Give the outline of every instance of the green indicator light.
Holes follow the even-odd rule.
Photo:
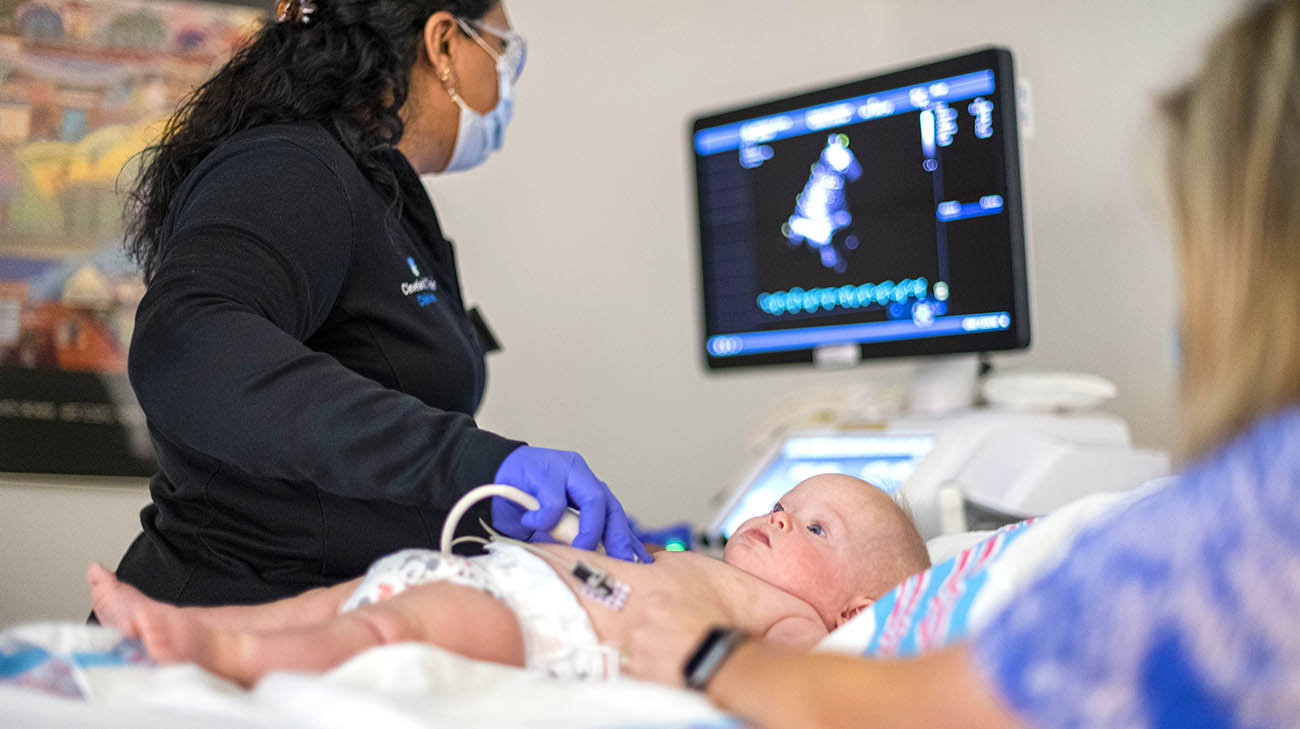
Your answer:
[[[687,551],[685,543],[679,539],[671,539],[666,542],[665,549],[667,551]]]

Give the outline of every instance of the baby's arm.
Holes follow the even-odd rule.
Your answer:
[[[820,619],[799,615],[791,615],[780,619],[770,626],[764,634],[765,639],[775,643],[802,649],[810,648],[829,633]]]

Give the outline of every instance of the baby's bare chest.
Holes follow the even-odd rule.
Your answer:
[[[718,621],[756,632],[764,631],[779,619],[793,615],[817,616],[815,611],[806,603],[748,574],[718,560],[692,553],[657,553],[655,563],[647,565],[633,564],[574,550],[563,556],[578,558],[607,572],[611,578],[628,586],[627,598],[621,608],[616,608],[581,589],[576,579],[556,569],[575,593],[588,615],[601,642],[623,644],[638,619],[638,602],[655,593],[666,595],[671,603],[694,612],[712,616]]]

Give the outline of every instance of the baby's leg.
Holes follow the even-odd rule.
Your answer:
[[[266,632],[249,632],[214,629],[181,611],[163,612],[143,616],[139,630],[150,655],[161,662],[192,661],[248,687],[274,669],[327,670],[371,646],[410,641],[427,642],[469,657],[521,666],[524,661],[522,634],[513,612],[501,601],[477,589],[442,581],[414,587],[388,600],[345,613],[323,623],[300,628]]]
[[[166,611],[182,610],[209,627],[248,631],[265,631],[290,628],[329,620],[336,615],[341,604],[358,585],[360,578],[327,588],[310,589],[296,596],[258,605],[203,607],[177,607],[151,599],[132,586],[118,580],[114,574],[98,564],[91,564],[86,575],[92,587],[92,607],[102,623],[118,629],[130,637],[139,637],[139,620],[142,615]]]

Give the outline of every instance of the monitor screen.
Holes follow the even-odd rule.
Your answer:
[[[769,512],[783,495],[806,478],[825,473],[838,473],[856,476],[891,494],[898,490],[933,447],[935,438],[927,434],[845,433],[823,434],[797,434],[786,437],[733,494],[708,530],[708,535],[729,538],[745,519]]]
[[[706,362],[712,368],[821,360],[824,354],[850,354],[852,359],[1004,350],[1027,347],[1030,339],[1020,188],[1018,134],[1011,52],[993,48],[826,88],[695,118],[690,133],[696,168]]]

